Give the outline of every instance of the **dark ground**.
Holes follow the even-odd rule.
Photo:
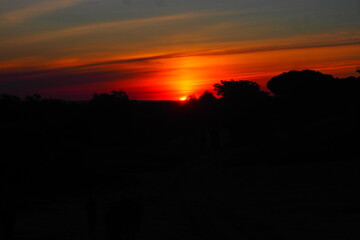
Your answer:
[[[86,176],[57,176],[65,182],[57,184],[54,179],[52,187],[70,185],[66,190],[59,188],[51,190],[45,182],[48,178],[19,185],[14,179],[6,197],[8,209],[12,209],[16,218],[13,239],[110,239],[107,224],[108,215],[114,210],[112,204],[123,199],[139,199],[144,210],[141,215],[141,224],[133,239],[307,239],[359,239],[360,213],[360,205],[358,195],[358,185],[360,181],[358,156],[340,160],[299,163],[281,163],[274,165],[241,163],[241,156],[248,156],[252,150],[238,149],[224,149],[216,152],[204,151],[195,155],[188,155],[189,162],[161,168],[136,168],[133,162],[122,165],[100,164],[85,167],[91,168],[93,182],[90,187]],[[89,226],[89,187],[94,204],[92,208],[96,212],[93,225]],[[308,158],[312,159],[311,153],[307,153]],[[6,178],[12,178],[10,172]],[[65,178],[71,178],[70,184]]]
[[[292,104],[271,99],[251,106],[218,104],[185,106],[170,102],[150,103],[123,103],[112,105],[89,105],[47,101],[21,103],[16,101],[0,105],[1,153],[1,239],[137,239],[313,239],[360,239],[360,200],[357,195],[360,182],[358,145],[359,127],[359,107],[346,109],[338,107],[336,111],[329,105],[325,110],[319,111],[317,106],[308,105],[302,108],[286,110]]]

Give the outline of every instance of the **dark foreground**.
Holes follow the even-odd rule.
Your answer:
[[[225,148],[217,151],[205,150],[199,152],[189,151],[178,154],[175,158],[188,159],[172,164],[137,164],[134,159],[147,156],[151,161],[152,155],[133,154],[127,163],[123,161],[122,165],[109,161],[104,163],[85,162],[82,170],[73,173],[64,169],[64,175],[58,173],[62,166],[54,171],[55,176],[38,173],[39,179],[29,176],[28,181],[20,180],[8,169],[3,178],[8,184],[3,190],[3,209],[1,230],[5,239],[70,239],[314,239],[360,239],[360,205],[357,195],[360,181],[358,156],[347,156],[343,159],[318,159],[322,156],[329,158],[330,154],[305,152],[279,156],[277,164],[267,164],[263,161],[255,162],[253,149]],[[291,161],[299,156],[309,158],[303,162],[298,159]],[[169,157],[171,152],[162,154],[164,158]],[[13,230],[11,234],[6,235],[9,228]],[[27,173],[31,176],[36,173]]]
[[[0,224],[1,240],[17,239],[105,239],[137,240],[148,239],[202,239],[206,240],[241,239],[360,239],[360,203],[357,192],[360,183],[358,142],[359,134],[359,101],[339,101],[340,97],[326,99],[317,97],[313,99],[272,97],[261,94],[240,101],[218,100],[211,98],[206,101],[191,101],[187,104],[172,102],[140,102],[124,100],[118,91],[111,95],[100,95],[87,103],[72,103],[39,98],[35,96],[23,101],[8,95],[0,95],[0,175]]]

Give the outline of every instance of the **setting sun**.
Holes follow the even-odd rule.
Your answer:
[[[173,101],[187,101],[184,96],[200,96],[205,91],[213,91],[213,85],[220,81],[233,79],[257,82],[265,91],[267,82],[274,76],[290,70],[314,69],[339,78],[354,75],[354,67],[360,64],[360,36],[359,5],[357,0],[345,0],[346,4],[340,4],[335,0],[318,0],[289,4],[287,0],[268,1],[252,0],[201,1],[129,0],[116,1],[104,0],[98,5],[89,0],[44,1],[38,0],[17,1],[13,4],[1,4],[0,19],[0,31],[3,35],[0,39],[0,92],[24,97],[37,93],[48,98],[57,98],[69,100],[89,100],[95,92],[109,92],[120,89],[125,91],[132,100]],[[66,23],[57,24],[67,18]],[[83,14],[85,8],[87,14]]]
[[[179,101],[185,101],[189,98],[187,96],[183,96],[179,98]]]

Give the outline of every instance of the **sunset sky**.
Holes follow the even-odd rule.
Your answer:
[[[204,90],[213,90],[212,84],[229,79],[257,81],[263,88],[271,77],[290,70],[314,69],[337,77],[356,76],[355,67],[360,65],[360,0],[172,0],[0,0],[0,92],[22,96],[38,93],[45,97],[50,97],[77,100],[90,99],[93,93],[109,92],[113,90],[125,90],[131,99],[146,100],[176,100],[183,96],[194,94],[198,97]]]

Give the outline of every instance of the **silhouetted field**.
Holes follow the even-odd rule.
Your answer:
[[[186,102],[156,101],[143,102],[129,101],[123,91],[97,95],[89,102],[70,102],[42,98],[36,95],[23,99],[4,94],[0,96],[1,160],[1,232],[4,239],[306,239],[356,239],[360,237],[357,228],[360,222],[360,206],[356,197],[359,180],[358,170],[359,102],[353,88],[358,82],[358,78],[342,79],[344,84],[336,85],[340,79],[326,79],[337,87],[327,89],[325,93],[314,91],[320,86],[311,86],[308,95],[304,94],[307,88],[296,85],[302,93],[281,89],[276,83],[281,77],[275,78],[269,86],[276,96],[261,92],[256,84],[245,81],[239,84],[234,81],[224,82],[215,86],[221,98],[217,99],[208,92],[198,99],[193,98]]]

